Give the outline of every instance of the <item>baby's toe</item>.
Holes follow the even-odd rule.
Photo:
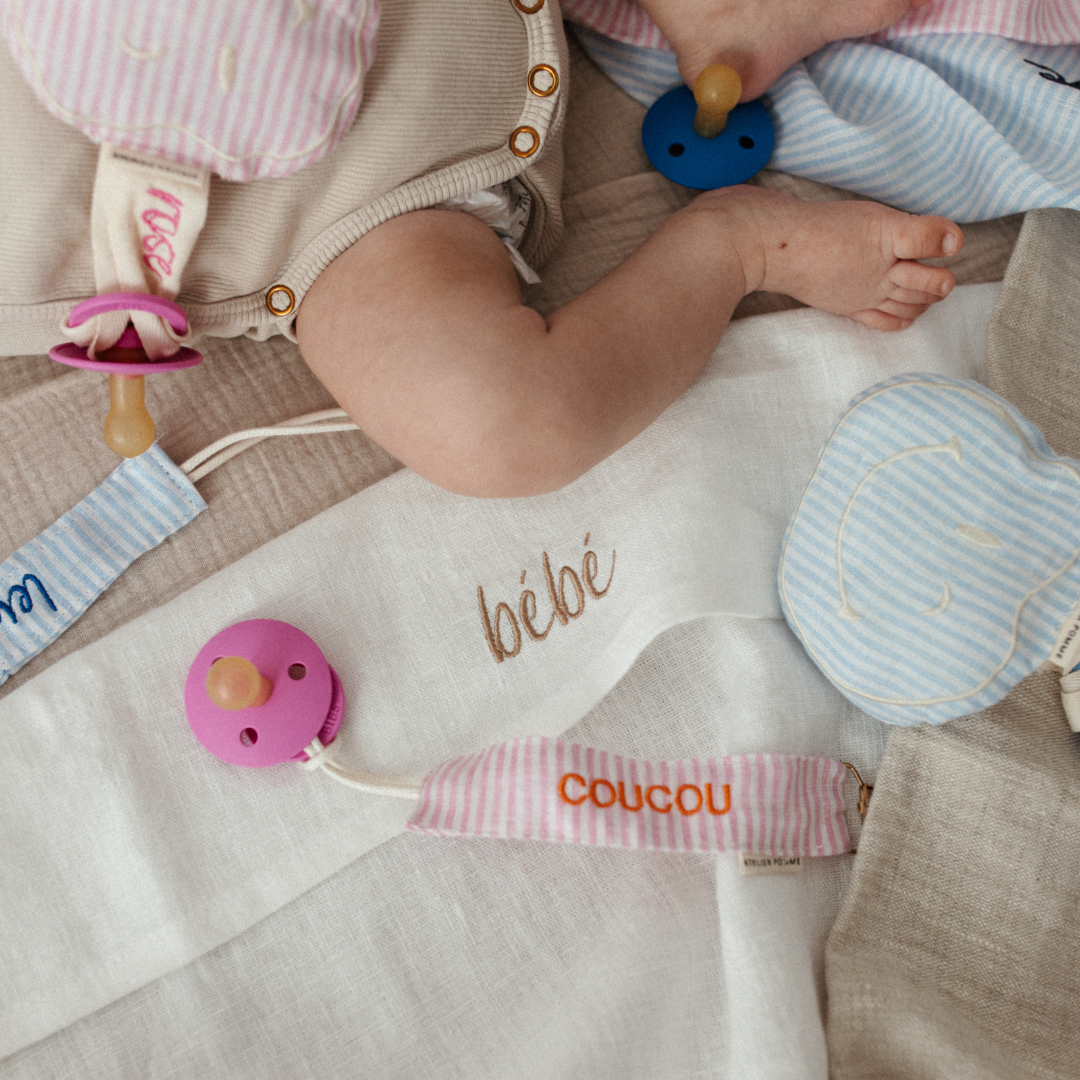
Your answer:
[[[917,293],[927,298],[917,302],[930,302],[942,299],[952,291],[956,281],[954,273],[946,268],[926,266],[920,263],[909,261],[901,261],[894,264],[888,272],[887,279],[890,285],[890,295],[900,299],[908,299],[908,296],[899,296],[898,291],[902,290],[907,294]]]
[[[910,260],[945,257],[956,254],[963,246],[963,233],[956,224],[944,218],[932,215],[924,216],[907,215],[892,220],[892,254],[899,259]]]
[[[919,290],[902,288],[891,284],[888,289],[888,298],[905,304],[928,305],[938,302],[944,298],[942,295]]]
[[[869,309],[854,313],[849,317],[877,331],[895,331],[905,329],[914,321],[910,318],[903,318],[878,309]]]
[[[877,305],[877,310],[896,317],[902,321],[912,321],[928,309],[929,304],[925,303],[914,304],[910,303],[903,303],[889,298]]]

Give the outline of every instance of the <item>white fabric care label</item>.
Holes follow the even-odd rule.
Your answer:
[[[738,858],[738,868],[741,876],[764,876],[787,875],[800,873],[804,866],[803,858],[799,856],[778,856],[762,855],[740,852]]]
[[[1078,602],[1067,619],[1063,622],[1048,659],[1047,664],[1066,672],[1071,671],[1080,660],[1080,602]]]
[[[181,471],[156,444],[140,457],[125,460],[103,483],[42,533],[0,563],[0,684],[62,634],[128,566],[206,509],[206,503]]]
[[[182,274],[205,222],[209,195],[209,172],[104,143],[100,149],[91,205],[91,237],[97,293],[142,292],[173,299],[179,291]],[[108,348],[117,341],[131,318],[150,357],[156,359],[175,353],[181,340],[164,319],[150,313],[117,311],[99,315],[76,328],[64,327],[67,337],[90,350]]]
[[[651,851],[748,852],[777,857],[841,855],[851,849],[842,811],[845,766],[831,759],[797,755],[759,754],[665,762],[648,762],[542,736],[514,740],[441,764],[424,779],[418,807],[408,823],[409,830],[437,835],[527,839]]]

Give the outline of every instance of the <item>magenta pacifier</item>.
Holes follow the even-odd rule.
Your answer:
[[[129,292],[105,294],[89,298],[74,307],[68,316],[68,326],[75,329],[97,315],[115,311],[142,311],[161,317],[179,334],[187,333],[188,323],[186,314],[180,306],[164,298],[142,293]],[[49,356],[56,361],[70,366],[130,376],[177,370],[196,365],[202,361],[202,354],[183,345],[176,354],[166,359],[151,361],[98,360],[89,358],[86,348],[67,341],[49,349]],[[113,348],[126,349],[140,349],[143,343],[130,323]]]
[[[106,372],[109,376],[110,409],[104,424],[103,434],[107,447],[123,457],[136,457],[150,448],[156,436],[155,426],[144,403],[144,375],[190,367],[202,362],[202,354],[183,346],[171,358],[153,361],[146,356],[139,334],[130,322],[119,339],[102,353],[109,359],[90,358],[85,347],[69,342],[55,346],[48,352],[51,359],[69,366]],[[68,325],[74,328],[99,315],[114,311],[143,311],[162,318],[179,334],[187,333],[188,321],[182,307],[166,299],[143,293],[113,293],[93,297],[75,306],[69,314]]]
[[[189,671],[185,687],[185,708],[190,726],[200,743],[216,757],[231,764],[254,767],[309,760],[307,750],[317,736],[322,747],[330,744],[336,736],[343,718],[344,698],[341,682],[314,641],[294,626],[277,620],[257,619],[236,623],[217,634],[200,650]]]

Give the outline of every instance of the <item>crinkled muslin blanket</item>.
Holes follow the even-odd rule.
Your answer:
[[[521,735],[563,736],[617,753],[659,759],[764,751],[846,757],[874,770],[885,728],[854,709],[816,672],[782,622],[774,578],[783,530],[835,415],[856,392],[884,377],[915,369],[978,379],[996,285],[963,286],[904,333],[886,335],[808,308],[734,323],[699,381],[646,432],[566,490],[536,499],[477,501],[445,494],[404,469],[288,532],[167,603],[61,660],[11,693],[0,706],[0,907],[0,1054],[0,1076],[81,1075],[175,1075],[344,1075],[360,1059],[371,1076],[486,1075],[688,1076],[727,1067],[741,1075],[826,1077],[821,997],[823,940],[849,874],[850,856],[816,860],[799,876],[740,878],[734,858],[583,849],[516,841],[446,839],[402,833],[411,803],[363,795],[295,766],[241,769],[209,757],[189,731],[181,704],[187,668],[206,640],[233,621],[261,617],[290,621],[314,637],[343,680],[347,703],[337,758],[379,774],[419,777],[442,761]],[[328,1003],[361,1020],[322,1038]]]
[[[1080,19],[1067,5],[1015,5],[1030,10],[1030,19],[1010,18],[995,5],[941,4],[920,19],[908,19],[877,38],[833,43],[786,71],[764,97],[778,130],[770,167],[856,192],[911,212],[940,214],[964,224],[1041,207],[1080,207],[1080,178],[1075,167],[1080,150]],[[575,28],[585,48],[611,77],[645,105],[680,81],[673,52],[653,25],[618,5],[619,17],[586,11],[569,16],[587,20]],[[966,33],[929,32],[957,28]],[[1021,41],[1001,35],[1026,35]]]

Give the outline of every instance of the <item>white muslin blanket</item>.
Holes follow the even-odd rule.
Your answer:
[[[857,755],[872,770],[883,727],[854,710],[815,672],[782,622],[775,581],[781,535],[836,414],[863,387],[910,369],[979,379],[995,285],[961,287],[907,331],[889,336],[807,309],[733,324],[699,381],[639,438],[564,491],[535,499],[479,501],[451,496],[402,470],[251,554],[180,597],[62,660],[0,702],[0,1050],[0,1076],[399,1076],[553,1076],[826,1075],[819,999],[820,949],[847,875],[846,857],[819,861],[798,878],[739,878],[731,857],[598,851],[537,844],[400,835],[411,803],[359,794],[295,766],[241,769],[211,758],[192,737],[182,710],[186,670],[204,642],[228,624],[253,617],[287,620],[314,637],[342,679],[347,701],[337,758],[376,773],[418,778],[442,761],[516,736],[563,735],[617,752],[655,758],[760,751]]]

